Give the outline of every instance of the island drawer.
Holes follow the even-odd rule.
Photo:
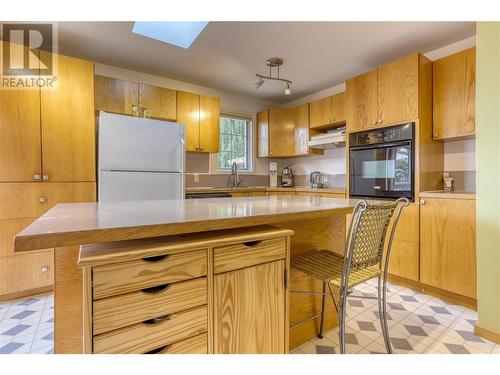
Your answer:
[[[207,333],[202,333],[202,334],[192,337],[186,339],[175,343],[166,345],[154,350],[149,351],[143,354],[208,354],[208,337]]]
[[[99,266],[93,268],[93,298],[98,299],[134,291],[154,286],[187,280],[207,275],[207,249],[195,250],[195,251],[167,254],[135,260]]]
[[[171,284],[166,284],[144,289],[138,291],[93,301],[93,331],[94,335],[106,332],[151,319],[185,310],[191,308],[207,304],[207,279],[205,277]]]
[[[214,273],[221,273],[252,266],[277,260],[286,258],[287,250],[286,237],[280,237],[256,241],[252,241],[214,248]]]
[[[139,323],[110,332],[105,333],[94,337],[93,341],[94,353],[98,354],[113,353],[139,353],[156,352],[159,348],[163,348],[163,351],[172,352],[193,349],[200,346],[187,343],[182,344],[181,340],[187,339],[205,332],[207,332],[207,306],[197,308],[160,317],[155,321]]]

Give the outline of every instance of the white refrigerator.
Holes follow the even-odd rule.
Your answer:
[[[98,202],[104,202],[149,200],[184,199],[185,129],[183,125],[171,122],[100,112],[99,117],[98,160]]]

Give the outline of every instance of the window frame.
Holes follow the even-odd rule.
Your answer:
[[[227,113],[221,113],[219,118],[228,118],[242,120],[246,121],[247,130],[246,145],[247,169],[238,169],[238,173],[252,173],[254,165],[253,154],[253,125],[254,121],[253,117],[249,116]],[[214,167],[210,169],[217,173],[231,173],[231,168],[219,168],[217,162],[217,157],[218,153],[214,153],[212,159],[212,166]],[[219,123],[219,143],[220,141],[220,135],[223,133],[220,133],[220,120]]]

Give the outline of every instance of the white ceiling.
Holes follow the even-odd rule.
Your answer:
[[[424,53],[475,35],[475,22],[210,22],[195,42],[187,50],[131,33],[133,22],[59,22],[59,52],[107,64],[255,97],[279,103],[284,103],[341,83],[351,77],[416,51]],[[285,60],[280,72],[282,77],[293,81],[293,95],[283,96],[283,85],[277,82],[267,82],[257,91],[254,86],[256,80],[255,73],[269,74],[265,62],[268,57],[281,57]]]

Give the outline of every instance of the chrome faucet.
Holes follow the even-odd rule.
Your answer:
[[[231,168],[231,174],[233,177],[233,186],[231,187],[235,188],[239,186],[241,184],[242,180],[242,179],[238,177],[238,168],[237,163],[233,161]]]

